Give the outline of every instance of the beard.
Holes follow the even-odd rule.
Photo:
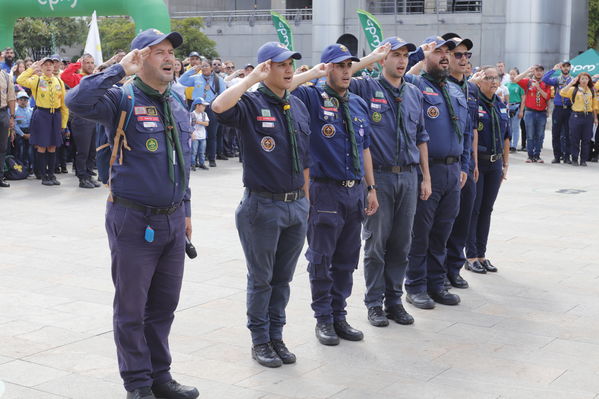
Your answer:
[[[433,67],[435,68],[430,68],[432,69],[426,72],[434,79],[438,81],[441,81],[446,79],[450,74],[449,69],[445,69],[438,67]]]

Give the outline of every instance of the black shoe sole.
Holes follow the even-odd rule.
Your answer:
[[[440,299],[436,300],[431,296],[431,299],[437,303],[448,306],[458,306],[462,299],[458,298],[457,302],[446,302]]]
[[[362,341],[364,338],[363,334],[359,336],[357,335],[347,335],[339,334],[339,332],[337,332],[337,334],[339,337],[339,338],[355,342]]]
[[[398,324],[403,325],[410,325],[414,324],[414,320],[413,318],[410,320],[403,320],[394,318],[392,315],[388,314],[387,313],[387,318],[390,320],[392,320]]]
[[[339,345],[340,341],[338,337],[336,340],[332,338],[328,339],[323,339],[317,336],[318,341],[323,345],[328,346],[335,346]]]

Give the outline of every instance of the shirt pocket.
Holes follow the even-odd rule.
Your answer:
[[[158,124],[158,127],[150,126],[138,121],[136,127],[137,135],[130,137],[127,138],[133,142],[129,144],[135,149],[138,148],[142,148],[142,152],[155,155],[164,154],[166,151],[165,135],[164,128],[161,122],[152,122]]]
[[[367,126],[366,122],[363,118],[359,117],[354,117],[352,121],[354,131],[357,144],[360,146],[362,145],[364,141],[364,137]]]
[[[280,143],[277,137],[277,132],[282,130],[281,122],[277,121],[272,121],[266,122],[256,121],[254,128],[256,135],[255,139],[257,142],[258,147],[260,147],[262,151],[269,153],[273,152]],[[287,134],[286,130],[285,128],[284,133]]]
[[[387,116],[386,112],[391,112],[391,106],[387,103],[375,102],[371,101],[369,105],[369,113],[370,119],[375,126],[379,126],[382,121],[384,116]]]
[[[190,152],[191,146],[191,124],[187,121],[178,121],[178,127],[180,138],[181,145],[184,153],[186,154]]]
[[[434,120],[438,118],[441,112],[441,106],[443,103],[443,99],[441,94],[423,94],[424,103],[423,101],[424,109],[424,113],[426,118],[430,120]]]

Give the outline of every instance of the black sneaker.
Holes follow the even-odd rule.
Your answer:
[[[95,186],[93,187],[101,187],[102,185],[102,183],[101,183],[97,180],[90,177],[88,180]]]
[[[209,170],[209,166],[208,168],[205,164],[201,164],[200,166],[199,164],[199,168],[205,170]]]
[[[274,368],[280,367],[283,363],[281,359],[278,355],[274,350],[270,343],[266,343],[252,346],[252,358],[265,367]]]
[[[358,341],[363,340],[364,336],[362,332],[352,327],[348,324],[346,320],[338,320],[333,323],[334,329],[337,335],[341,338],[351,341]]]
[[[430,292],[428,293],[431,299],[438,303],[446,305],[453,306],[460,304],[460,297],[457,295],[449,293],[447,290],[442,290],[437,292]]]
[[[333,323],[317,323],[315,329],[315,334],[320,343],[324,345],[330,346],[339,345],[339,337],[336,332],[334,328]]]
[[[384,327],[389,325],[389,322],[381,306],[374,306],[369,308],[368,309],[368,319],[371,325],[378,327]]]
[[[400,304],[392,305],[386,308],[385,310],[387,318],[393,320],[397,323],[403,325],[410,325],[414,323],[414,319],[405,309],[401,303]]]
[[[80,188],[91,189],[95,188],[94,184],[90,181],[88,179],[82,178],[79,181],[79,186]]]
[[[274,350],[281,360],[282,360],[283,364],[291,364],[296,362],[296,356],[288,350],[285,344],[282,340],[272,340],[271,345]]]
[[[209,161],[209,166],[211,167],[215,167],[217,166],[215,161]]]
[[[50,177],[46,175],[44,175],[41,179],[41,184],[47,186],[52,186],[54,185]]]
[[[151,389],[156,398],[157,399],[196,399],[199,395],[197,388],[180,384],[176,380],[172,380],[166,383],[157,385],[153,385]]]
[[[0,187],[5,188],[11,187],[10,186],[10,184],[6,182],[4,178],[2,177],[0,177]]]
[[[133,390],[135,391],[128,392],[126,398],[129,399],[156,399],[150,387],[142,387],[144,388],[140,388]]]

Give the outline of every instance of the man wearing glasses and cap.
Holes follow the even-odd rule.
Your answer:
[[[364,274],[366,281],[365,304],[368,310],[368,320],[374,326],[387,326],[390,319],[402,325],[412,324],[414,319],[404,308],[401,301],[402,291],[411,243],[412,225],[418,197],[425,200],[430,196],[431,190],[427,143],[429,138],[424,125],[423,108],[423,95],[417,87],[404,81],[409,54],[416,50],[416,46],[397,37],[389,37],[380,44],[389,52],[374,51],[359,62],[352,64],[352,69],[363,68],[378,61],[382,64],[382,76],[375,79],[368,77],[351,79],[350,91],[358,95],[367,102],[372,126],[371,151],[379,205],[377,213],[367,217],[363,224],[364,254]],[[422,183],[418,185],[418,165],[423,173]]]
[[[432,193],[428,200],[419,199],[414,220],[413,237],[410,253],[405,285],[407,293],[406,300],[418,308],[431,309],[435,307],[435,302],[447,305],[457,305],[461,301],[458,295],[448,293],[444,283],[446,274],[445,266],[446,246],[455,218],[459,211],[460,192],[467,179],[469,168],[472,137],[472,132],[466,97],[457,85],[447,81],[450,71],[450,55],[457,45],[455,41],[433,36],[425,39],[424,44],[428,45],[424,60],[411,69],[405,80],[416,85],[421,91],[424,98],[423,107],[425,126],[430,138],[428,145]],[[424,68],[422,75],[415,75],[415,69]]]
[[[554,156],[552,163],[560,163],[560,161],[571,164],[570,154],[569,123],[571,112],[571,100],[560,95],[560,90],[567,86],[573,78],[570,75],[571,64],[569,60],[565,60],[560,63],[556,64],[553,68],[545,73],[542,78],[542,82],[554,87],[555,91],[554,101],[554,107],[552,115],[552,144]],[[557,70],[561,72],[560,76],[553,77]]]
[[[310,156],[309,151],[310,119],[306,107],[297,97],[289,94],[293,77],[293,60],[302,58],[300,53],[288,50],[282,43],[268,42],[258,49],[258,65],[247,77],[218,96],[213,103],[213,109],[222,124],[238,129],[241,142],[244,149],[243,166],[243,182],[246,189],[242,200],[236,212],[236,224],[246,260],[248,270],[247,295],[247,325],[251,332],[252,344],[252,357],[260,364],[267,367],[279,367],[296,361],[295,355],[289,351],[283,341],[283,327],[286,321],[285,309],[289,299],[290,290],[289,285],[305,240],[309,207],[308,193]],[[256,92],[246,91],[255,84],[260,84]]]
[[[311,206],[308,224],[308,250],[306,254],[312,294],[312,306],[317,322],[314,334],[322,345],[338,345],[340,338],[353,341],[363,340],[363,333],[351,327],[346,320],[346,299],[350,296],[353,284],[353,272],[357,268],[361,243],[360,236],[361,224],[365,216],[371,216],[378,210],[378,204],[370,151],[371,129],[367,104],[358,96],[348,91],[352,75],[352,62],[360,62],[359,58],[352,55],[346,47],[340,44],[333,44],[326,47],[322,53],[320,64],[306,72],[296,75],[293,86],[326,76],[326,83],[323,88],[312,86],[300,86],[293,93],[302,100],[310,112],[311,128],[310,148],[312,156],[310,194]]]
[[[75,115],[101,123],[110,132],[118,132],[112,139],[113,155],[118,160],[112,167],[109,196],[105,223],[112,256],[112,274],[115,287],[114,310],[114,333],[121,376],[129,399],[193,399],[199,396],[198,389],[177,384],[170,374],[171,356],[168,343],[168,338],[180,294],[183,274],[186,237],[191,238],[191,212],[189,187],[190,157],[189,138],[191,131],[189,114],[183,100],[170,90],[175,60],[174,49],[182,44],[183,39],[177,31],[165,34],[155,29],[149,29],[137,35],[131,43],[131,51],[121,61],[102,72],[87,77],[68,93],[67,104]],[[120,89],[112,87],[128,75],[136,75],[131,84]],[[124,133],[123,122],[129,113],[131,117]]]

